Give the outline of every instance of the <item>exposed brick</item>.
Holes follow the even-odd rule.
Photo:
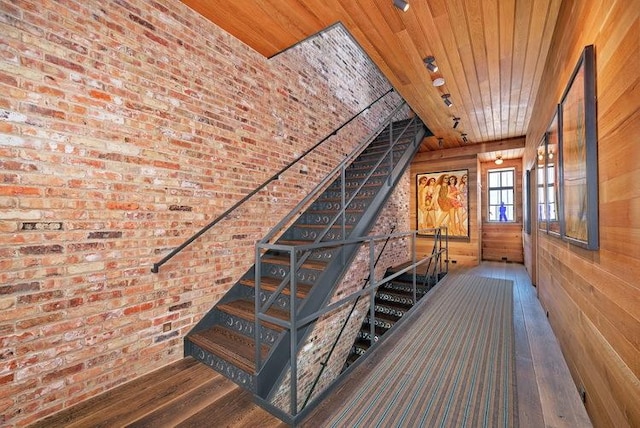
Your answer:
[[[185,302],[180,304],[171,306],[168,309],[170,312],[188,308],[191,307],[192,303],[193,302]]]
[[[89,233],[88,238],[89,239],[114,239],[121,238],[122,236],[122,232],[120,231],[103,231],[99,232],[93,232]]]
[[[209,233],[205,234],[153,275],[150,266],[342,123],[390,86],[344,31],[337,28],[268,60],[178,2],[157,2],[148,0],[74,1],[57,2],[4,2],[3,28],[5,48],[0,55],[7,65],[0,73],[3,95],[0,99],[0,234],[0,294],[7,309],[1,311],[0,344],[9,360],[15,355],[35,355],[39,360],[19,369],[16,363],[1,373],[16,375],[8,384],[24,403],[9,402],[3,411],[14,424],[23,426],[60,408],[80,401],[182,357],[182,338],[253,263],[255,242],[292,209],[400,100],[395,94],[354,122],[352,127],[305,160],[306,174],[290,170]],[[165,321],[173,323],[171,332],[159,332]]]
[[[56,244],[52,245],[39,245],[23,247],[19,249],[20,253],[24,255],[38,255],[54,253],[63,253],[63,246]]]
[[[14,285],[0,286],[0,295],[7,294],[21,293],[25,293],[33,291],[40,291],[40,282],[34,281],[34,282],[14,284]]]

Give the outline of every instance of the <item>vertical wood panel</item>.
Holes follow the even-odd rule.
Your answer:
[[[525,241],[529,244],[537,240],[537,279],[540,299],[549,314],[549,319],[561,345],[576,384],[586,392],[586,407],[595,426],[608,427],[640,426],[640,254],[640,222],[638,177],[640,161],[640,75],[640,3],[636,0],[626,1],[565,0],[561,6],[556,30],[543,76],[544,86],[540,88],[528,132],[524,165],[529,165],[534,161],[536,144],[540,140],[552,111],[566,85],[577,60],[585,45],[594,44],[596,55],[599,203],[601,246],[598,251],[589,251],[579,248],[532,228],[537,235]]]

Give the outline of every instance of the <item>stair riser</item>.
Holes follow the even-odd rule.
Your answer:
[[[323,230],[322,228],[307,228],[294,226],[294,227],[288,230],[283,236],[285,240],[297,240],[314,241],[322,234]],[[329,241],[342,240],[343,236],[342,232],[339,228],[333,227],[323,236],[323,241]],[[349,232],[347,229],[347,235]]]
[[[310,210],[316,210],[320,211],[331,210],[338,210],[341,208],[341,204],[339,200],[318,200],[310,206]],[[368,201],[356,199],[347,205],[347,210],[355,210],[360,211],[366,209],[367,203]]]
[[[330,215],[326,214],[318,214],[311,212],[304,214],[298,219],[298,224],[313,225],[328,225],[332,221],[334,221],[335,214]],[[346,214],[346,224],[352,225],[356,223],[361,216],[356,214]],[[341,216],[336,220],[335,220],[334,224],[340,224],[342,220]]]
[[[238,368],[226,361],[192,343],[186,339],[185,342],[185,356],[191,356],[212,368],[240,386],[245,388],[254,393],[256,389],[255,382],[255,376],[244,371]]]
[[[262,263],[261,270],[262,275],[271,277],[273,278],[282,279],[289,274],[290,270],[288,265],[284,265],[267,263]],[[299,269],[296,276],[297,281],[308,284],[312,284],[316,282],[321,272],[320,270],[307,268],[303,268]]]
[[[241,334],[249,338],[254,338],[255,326],[255,322],[238,317],[216,309],[214,309],[216,318],[216,323]],[[260,339],[262,343],[271,346],[277,341],[279,334],[280,333],[264,326],[261,329]]]

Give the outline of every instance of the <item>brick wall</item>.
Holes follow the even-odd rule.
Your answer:
[[[397,95],[391,94],[321,148],[260,193],[153,275],[150,266],[388,89],[390,84],[340,27],[334,27],[310,40],[267,60],[175,0],[78,1],[0,0],[0,281],[0,424],[21,426],[65,408],[182,357],[182,338],[252,263],[254,242],[286,213],[399,102]]]

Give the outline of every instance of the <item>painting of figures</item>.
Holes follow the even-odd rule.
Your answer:
[[[467,169],[417,174],[416,183],[417,230],[419,235],[434,235],[433,227],[447,226],[449,237],[458,237],[469,238],[468,174]]]

